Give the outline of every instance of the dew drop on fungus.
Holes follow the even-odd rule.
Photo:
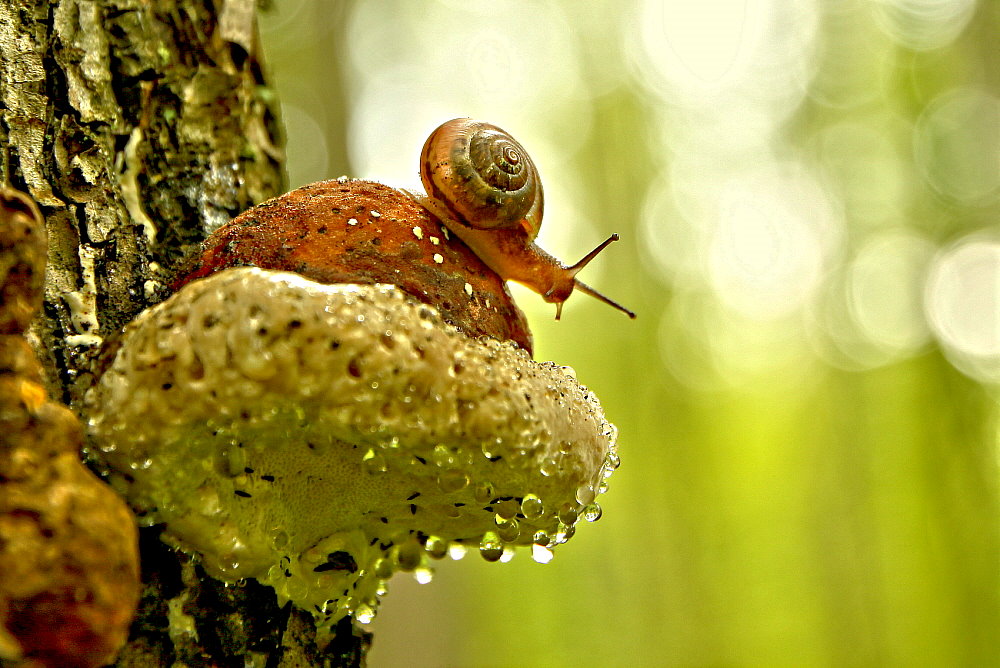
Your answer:
[[[568,525],[560,524],[559,526],[553,542],[557,544],[562,544],[566,542],[575,535],[576,528],[572,525]]]
[[[486,482],[478,484],[473,493],[475,502],[482,504],[487,504],[495,497],[495,489],[492,484]]]
[[[461,560],[467,553],[467,548],[459,542],[452,542],[448,548],[448,554],[451,559],[455,561]]]
[[[469,483],[469,477],[459,469],[448,469],[441,472],[438,478],[438,485],[442,492],[447,493],[456,492],[466,487]]]
[[[479,547],[481,556],[488,562],[494,562],[499,560],[503,555],[504,551],[504,547],[498,536],[495,532],[489,531],[484,534]]]
[[[363,457],[362,462],[365,469],[369,474],[385,473],[388,469],[385,457],[381,454],[374,451],[374,449],[369,449]]]
[[[520,510],[519,504],[514,499],[507,499],[496,505],[496,515],[504,519],[510,519],[515,517]]]
[[[432,455],[432,460],[436,466],[445,468],[455,466],[457,462],[454,452],[441,443],[434,448]]]
[[[566,525],[571,526],[577,522],[578,516],[578,511],[576,507],[569,503],[561,505],[558,515],[559,521]]]
[[[596,496],[593,486],[587,484],[579,487],[576,492],[576,499],[581,505],[586,506],[592,503]]]
[[[370,606],[364,603],[360,603],[354,611],[354,619],[363,624],[368,624],[372,622],[375,616],[375,610]]]
[[[531,549],[532,553],[532,559],[538,563],[545,564],[549,563],[553,559],[554,554],[551,550],[544,546],[536,543],[532,545]]]
[[[591,503],[583,509],[582,517],[589,522],[594,522],[600,519],[603,511],[598,503]]]
[[[533,543],[540,545],[548,545],[550,542],[550,537],[547,531],[541,530],[537,530],[533,535]]]
[[[397,553],[397,562],[401,570],[408,571],[412,571],[420,565],[422,558],[423,549],[421,545],[414,541],[409,541],[399,546]]]
[[[517,520],[513,518],[506,519],[497,514],[495,521],[497,527],[496,532],[500,539],[506,542],[512,542],[516,541],[520,533],[519,524]]]
[[[386,558],[380,558],[375,562],[374,571],[377,578],[384,579],[389,579],[393,574],[394,570],[390,559]]]
[[[526,519],[532,520],[541,517],[544,511],[544,505],[537,495],[529,494],[525,495],[521,503],[521,512]]]
[[[555,475],[558,471],[558,464],[554,458],[547,458],[542,463],[539,470],[542,475],[548,477]]]
[[[413,574],[416,581],[420,584],[427,584],[431,582],[433,578],[433,571],[429,568],[425,567],[421,567],[414,570]]]
[[[443,559],[448,553],[448,545],[446,540],[436,536],[430,536],[426,542],[424,548],[428,555],[433,559]]]
[[[279,529],[277,529],[272,533],[271,542],[274,549],[281,550],[288,546],[289,538],[287,533]]]

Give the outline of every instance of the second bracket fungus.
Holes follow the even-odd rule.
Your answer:
[[[478,548],[488,560],[498,560],[506,546],[533,545],[551,547],[571,537],[578,518],[596,512],[593,502],[607,474],[616,467],[615,434],[594,396],[564,367],[534,361],[513,343],[471,338],[444,322],[435,308],[417,303],[392,285],[318,284],[295,274],[235,267],[190,284],[163,303],[144,312],[126,329],[115,359],[95,390],[90,428],[115,485],[150,522],[164,522],[169,540],[200,553],[207,571],[222,579],[254,578],[273,587],[281,598],[333,620],[352,613],[363,622],[373,616],[379,594],[394,571],[425,569],[454,543]]]

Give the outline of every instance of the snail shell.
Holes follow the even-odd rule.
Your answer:
[[[447,218],[477,229],[523,228],[530,242],[537,236],[543,212],[543,189],[534,164],[522,146],[508,134],[496,126],[483,122],[466,119],[455,119],[442,125],[431,134],[424,145],[421,157],[421,178],[430,198],[447,210]]]

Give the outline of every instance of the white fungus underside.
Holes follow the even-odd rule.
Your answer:
[[[476,546],[500,533],[502,545],[526,545],[572,534],[572,525],[614,461],[614,433],[594,396],[559,365],[535,362],[514,345],[469,338],[443,322],[433,308],[413,302],[391,285],[321,285],[293,274],[238,267],[190,284],[165,302],[144,312],[126,329],[114,361],[89,398],[91,433],[115,484],[150,522],[165,522],[167,538],[200,553],[209,572],[224,579],[257,578],[302,607],[335,617],[377,604],[377,593],[393,570],[422,567],[450,541],[461,541]]]

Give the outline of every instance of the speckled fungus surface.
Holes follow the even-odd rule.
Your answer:
[[[595,519],[601,512],[594,499],[617,462],[614,427],[607,422],[596,399],[565,366],[535,362],[515,343],[471,338],[445,322],[437,310],[388,285],[319,284],[296,274],[234,267],[189,284],[165,302],[144,312],[126,329],[115,358],[91,396],[90,429],[115,484],[150,523],[165,522],[168,539],[200,553],[207,571],[222,579],[254,578],[273,587],[279,596],[332,621],[350,613],[363,622],[371,618],[390,575],[399,570],[429,573],[429,564],[457,544],[474,547],[488,560],[498,560],[509,546],[533,545],[542,553],[572,536],[578,518]]]

